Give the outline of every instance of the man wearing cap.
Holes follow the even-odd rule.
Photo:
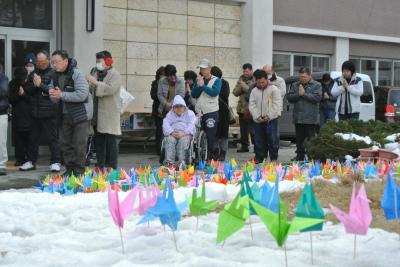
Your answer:
[[[211,65],[208,59],[202,59],[197,67],[200,68],[200,76],[195,81],[192,91],[192,97],[197,98],[195,109],[197,113],[202,115],[201,119],[202,127],[205,131],[207,136],[208,150],[208,158],[216,160],[218,159],[217,136],[217,127],[219,119],[218,109],[219,111],[219,95],[222,84],[221,80],[211,74]]]
[[[96,56],[96,68],[92,70],[91,74],[86,77],[90,87],[90,90],[94,96],[94,107],[92,123],[95,133],[97,165],[99,168],[110,167],[117,170],[118,162],[118,136],[121,135],[120,116],[120,97],[121,77],[118,71],[113,68],[113,60],[110,52],[105,50],[97,53]]]
[[[190,142],[193,136],[195,131],[196,117],[193,111],[187,108],[186,104],[184,100],[180,95],[176,95],[173,100],[172,108],[167,114],[163,121],[163,132],[165,137],[167,137],[165,148],[165,158],[166,164],[173,164],[175,161],[176,156],[179,163],[184,163],[186,156],[186,151],[189,147]]]
[[[39,141],[43,135],[47,137],[49,147],[51,155],[50,164],[50,171],[55,172],[60,172],[61,164],[60,148],[58,140],[58,130],[57,109],[57,105],[52,102],[49,97],[49,90],[48,86],[51,82],[52,76],[54,72],[50,65],[50,58],[48,52],[43,50],[37,53],[36,59],[37,67],[28,77],[26,85],[26,94],[30,96],[30,101],[32,112],[32,127],[30,137],[30,144],[28,150],[27,160],[20,168],[21,171],[35,170],[38,156]]]

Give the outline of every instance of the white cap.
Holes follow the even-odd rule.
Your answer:
[[[211,67],[210,61],[208,59],[204,58],[205,59],[201,59],[198,66],[196,67],[199,68],[206,68]]]

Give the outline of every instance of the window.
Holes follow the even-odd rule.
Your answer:
[[[45,51],[49,52],[50,45],[49,42],[26,41],[23,40],[12,40],[12,68],[13,72],[16,67],[24,66],[25,60],[26,55],[29,53],[33,53],[35,54],[41,50],[47,50]]]
[[[290,55],[284,54],[273,54],[273,66],[278,75],[282,77],[289,77],[290,75]]]
[[[52,30],[52,17],[53,12],[52,0],[0,0],[0,26],[10,27],[27,28],[35,29]]]
[[[386,86],[390,86],[392,83],[392,61],[382,61],[380,60],[379,62],[378,85]]]
[[[0,39],[0,73],[5,73],[5,39]]]
[[[400,107],[400,90],[392,89],[394,90],[390,90],[389,95],[389,104],[390,104],[396,107]]]
[[[361,61],[360,59],[350,58],[349,61],[353,62],[355,66],[356,70],[356,72],[360,73],[361,72],[361,68],[360,65]]]
[[[310,69],[311,71],[311,56],[295,55],[294,56],[294,68],[293,70],[296,75],[298,71],[299,71],[301,67],[306,67]]]
[[[373,103],[373,89],[370,83],[365,81],[363,83],[363,96],[362,94],[360,98],[361,102],[362,103]]]
[[[373,84],[375,84],[376,76],[376,60],[366,60],[362,59],[361,62],[361,73],[365,74],[370,76],[371,79]]]
[[[329,72],[330,69],[329,64],[329,57],[312,56],[312,71],[313,73],[318,72]]]
[[[399,87],[400,87],[400,62],[394,62],[394,81],[393,85]]]

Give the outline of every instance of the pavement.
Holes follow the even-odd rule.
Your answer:
[[[49,173],[49,155],[42,155],[39,160],[35,170],[26,172],[19,171],[18,167],[13,166],[13,162],[8,162],[8,174],[5,176],[0,176],[0,190],[30,188],[38,185],[38,179],[44,178]],[[159,156],[154,153],[155,149],[154,146],[149,145],[145,146],[141,143],[137,144],[121,144],[119,158],[119,166],[125,169],[129,169],[133,167],[148,166],[146,165],[159,166]],[[233,158],[240,164],[254,158],[254,153],[236,153],[237,147],[233,147],[228,150],[226,159],[230,159]],[[289,162],[295,155],[295,147],[292,143],[290,146],[280,146],[278,162]],[[250,152],[254,149],[250,148]]]

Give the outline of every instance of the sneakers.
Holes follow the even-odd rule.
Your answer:
[[[50,171],[53,172],[60,172],[61,168],[61,164],[59,163],[54,163],[50,165]]]
[[[7,175],[7,169],[5,168],[0,168],[0,176],[4,176]]]
[[[21,171],[26,171],[35,170],[36,168],[36,166],[30,161],[26,162],[18,169]]]

